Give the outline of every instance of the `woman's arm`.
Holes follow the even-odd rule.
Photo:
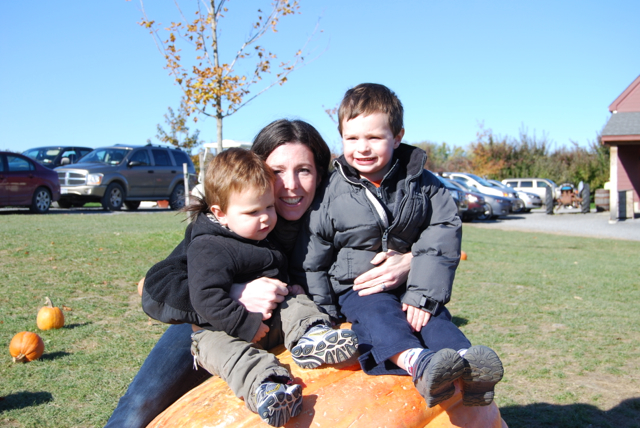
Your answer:
[[[357,277],[354,281],[353,290],[360,291],[359,295],[363,296],[377,293],[386,290],[394,289],[405,283],[408,277],[410,269],[412,257],[411,253],[402,254],[392,250],[386,252],[378,253],[371,262],[373,264],[377,266]]]
[[[248,311],[262,313],[262,319],[265,320],[271,318],[272,312],[288,293],[287,284],[273,278],[261,277],[249,282],[241,284],[233,284],[230,293],[230,297],[234,300],[242,304]]]

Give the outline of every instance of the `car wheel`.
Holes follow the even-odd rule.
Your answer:
[[[64,209],[71,208],[72,204],[70,201],[64,200],[58,200],[57,203],[58,207]]]
[[[525,211],[525,203],[521,199],[517,199],[517,200],[514,207],[513,206],[512,212],[517,214],[518,213],[523,213],[521,212]]]
[[[32,199],[32,203],[30,207],[30,211],[34,213],[44,213],[48,211],[52,203],[50,191],[44,187],[38,187],[34,193]]]
[[[169,203],[172,210],[178,210],[183,208],[185,204],[185,190],[184,185],[180,183],[176,185],[170,197]]]
[[[485,203],[483,212],[479,214],[476,218],[479,220],[484,221],[491,219],[493,216],[493,212],[492,208],[490,204],[486,204]]]
[[[133,211],[138,209],[141,203],[140,201],[125,201],[124,204],[128,210],[129,210]]]
[[[583,187],[580,195],[582,199],[581,204],[581,212],[584,213],[589,213],[590,211],[590,189],[589,184],[585,183]]]
[[[124,200],[124,190],[119,184],[115,183],[111,183],[108,187],[101,201],[103,209],[110,211],[119,211],[122,207]]]

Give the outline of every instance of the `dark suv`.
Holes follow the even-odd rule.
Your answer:
[[[134,146],[118,145],[96,149],[83,158],[80,163],[56,168],[61,186],[61,195],[58,205],[62,208],[68,208],[72,206],[81,206],[88,202],[100,202],[105,210],[120,210],[123,204],[130,210],[138,209],[141,201],[169,200],[172,209],[181,209],[184,205],[185,190],[183,170],[183,164],[187,163],[187,171],[189,175],[189,188],[193,187],[196,182],[194,165],[188,155],[181,150],[162,146],[153,146],[149,144],[144,146]]]
[[[30,149],[23,152],[22,154],[35,160],[46,167],[52,169],[59,166],[63,166],[76,163],[83,157],[92,151],[93,149],[88,147],[66,146],[47,146]]]

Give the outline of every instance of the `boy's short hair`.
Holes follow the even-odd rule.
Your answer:
[[[213,158],[208,166],[204,181],[206,203],[207,207],[218,205],[222,211],[226,212],[230,195],[234,192],[241,192],[250,188],[255,189],[260,192],[266,192],[271,189],[275,181],[275,175],[269,166],[254,152],[240,148],[229,148]]]
[[[401,102],[394,92],[382,84],[364,83],[348,90],[345,94],[339,108],[338,115],[338,128],[341,136],[343,121],[353,119],[361,115],[367,115],[378,112],[388,114],[389,121],[389,125],[394,137],[398,135],[403,129],[403,107]]]

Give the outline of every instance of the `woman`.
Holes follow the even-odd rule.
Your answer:
[[[279,218],[275,229],[269,237],[278,240],[287,252],[292,249],[303,217],[313,201],[317,188],[325,183],[331,156],[329,148],[315,128],[303,121],[282,119],[271,123],[261,130],[254,140],[252,148],[274,171],[277,177],[275,186],[276,210]],[[152,350],[104,428],[121,427],[144,427],[159,414],[184,394],[211,376],[206,370],[194,370],[190,349],[192,328],[187,323],[169,327]],[[379,266],[356,278],[354,288],[364,295],[379,292],[381,283],[386,284],[386,289],[394,288],[406,282],[410,266],[411,253],[404,255],[391,251],[378,254],[371,262]],[[248,311],[262,313],[264,319],[270,318],[273,310],[288,292],[286,284],[272,278],[260,278],[245,284],[235,284],[232,290],[232,297],[245,306]],[[186,259],[176,255],[181,253],[179,245],[168,258],[151,268],[145,279],[147,283],[165,281],[187,281]]]

